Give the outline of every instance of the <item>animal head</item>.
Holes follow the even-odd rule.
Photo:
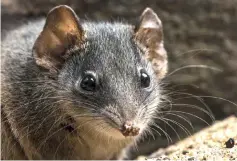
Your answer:
[[[58,95],[63,95],[66,101],[70,101],[70,106],[62,106],[69,112],[72,117],[82,118],[86,112],[88,117],[96,122],[98,117],[107,127],[113,131],[117,131],[118,137],[131,136],[136,136],[144,130],[151,121],[152,117],[159,108],[161,93],[160,83],[167,71],[167,55],[164,47],[162,25],[161,21],[153,10],[149,8],[145,9],[140,17],[138,25],[133,26],[128,24],[115,22],[116,23],[101,22],[97,23],[89,22],[83,22],[79,19],[71,8],[65,5],[56,7],[50,11],[47,17],[45,25],[41,33],[38,37],[33,48],[33,54],[37,65],[43,68],[53,75],[56,75],[56,80],[60,88]]]

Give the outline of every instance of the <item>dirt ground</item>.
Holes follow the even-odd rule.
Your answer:
[[[237,115],[237,107],[235,104],[237,101],[237,30],[237,0],[161,0],[97,0],[33,0],[2,0],[2,39],[8,30],[13,29],[30,20],[45,16],[50,9],[59,4],[65,4],[69,5],[76,10],[80,18],[99,21],[100,20],[112,21],[117,20],[135,23],[144,8],[151,7],[158,15],[163,22],[165,38],[165,45],[167,49],[169,58],[169,75],[163,80],[169,84],[166,88],[168,93],[172,93],[171,98],[173,104],[172,109],[191,113],[192,115],[181,116],[190,120],[194,129],[192,129],[183,119],[170,117],[183,125],[192,133],[208,125],[196,117],[200,117],[209,124],[212,124],[213,120],[210,116],[201,110],[193,107],[197,106],[207,110],[211,110],[216,120],[221,120],[230,115]],[[134,157],[138,154],[147,154],[161,147],[167,147],[168,143],[165,136],[160,136],[157,140],[149,142],[149,146],[142,143],[138,151],[134,151]],[[178,139],[173,130],[167,127],[167,131],[173,139],[175,144]],[[182,138],[187,136],[181,127],[175,126],[175,128]],[[195,106],[187,105],[188,103]]]

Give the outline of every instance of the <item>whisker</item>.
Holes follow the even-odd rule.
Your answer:
[[[166,121],[161,118],[157,118],[159,117],[155,118],[158,119],[164,122],[174,131],[180,141],[181,139],[178,133],[174,128],[173,126],[168,123],[168,121]]]
[[[171,122],[175,124],[181,128],[188,136],[191,136],[191,134],[187,128],[181,124],[176,121],[166,118],[161,118],[163,119]]]
[[[179,111],[166,111],[164,112],[160,112],[163,113],[173,113],[171,112],[181,113],[193,116],[193,117],[197,118],[205,123],[209,126],[210,126],[210,124],[201,118],[193,114],[187,112]]]
[[[163,130],[160,126],[155,123],[152,123],[152,125],[153,125],[157,128],[161,130],[165,135],[167,139],[169,145],[169,140],[170,140],[172,144],[173,141],[168,133]]]
[[[208,115],[211,119],[213,123],[215,120],[215,116],[214,118],[213,114],[210,113],[206,110],[198,106],[189,104],[172,104],[175,106],[180,106],[184,107],[185,106],[200,110],[201,111]]]
[[[212,66],[209,66],[201,64],[199,65],[187,65],[174,70],[175,71],[170,72],[166,77],[168,77],[181,70],[189,68],[200,68],[209,69],[215,71],[222,72],[224,71],[220,69]]]
[[[185,97],[173,99],[174,100],[178,100],[186,98],[194,98],[201,102],[202,104],[203,105],[204,105],[206,109],[207,109],[210,114],[210,115],[214,116],[212,112],[209,107],[200,96],[194,95],[189,93],[181,92],[173,92],[179,94],[188,95],[188,97]]]
[[[213,96],[200,96],[198,97],[205,98],[210,98],[219,99],[227,102],[237,107],[237,104],[227,99],[219,97]]]
[[[214,53],[214,52],[218,53],[218,51],[211,49],[192,49],[194,50],[189,50],[186,52],[179,53],[175,54],[175,55],[179,56],[177,57],[182,56],[186,54],[190,54],[190,53],[194,55],[191,55],[191,56],[205,52],[206,55],[206,51],[209,51]]]

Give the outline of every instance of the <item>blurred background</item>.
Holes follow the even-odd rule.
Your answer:
[[[176,122],[169,122],[175,128],[173,129],[163,122],[158,122],[170,136],[173,142],[168,142],[164,134],[160,135],[154,134],[156,139],[150,137],[140,143],[138,150],[132,150],[131,157],[142,154],[148,154],[161,147],[165,147],[174,143],[181,138],[185,137],[201,129],[209,124],[213,123],[212,114],[216,120],[220,120],[230,115],[237,115],[237,85],[237,0],[145,0],[1,0],[2,11],[1,15],[2,21],[2,40],[7,32],[33,20],[46,16],[49,10],[53,7],[60,4],[66,4],[72,7],[76,12],[80,18],[95,21],[105,20],[106,21],[123,21],[131,23],[135,23],[143,10],[147,7],[151,7],[158,15],[163,23],[165,39],[165,46],[168,52],[169,60],[169,73],[164,82],[167,84],[165,88],[173,105],[167,104],[168,109],[174,111],[173,115],[167,115],[166,117]]]

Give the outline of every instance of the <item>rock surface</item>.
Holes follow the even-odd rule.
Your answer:
[[[210,127],[206,128],[192,136],[189,137],[179,142],[164,149],[160,149],[156,152],[149,156],[148,155],[147,159],[158,160],[237,160],[237,122],[237,117],[233,116],[221,121],[219,121]],[[231,146],[226,144],[230,138],[236,142],[234,143],[230,142]],[[140,160],[144,159],[147,157],[139,157]]]

